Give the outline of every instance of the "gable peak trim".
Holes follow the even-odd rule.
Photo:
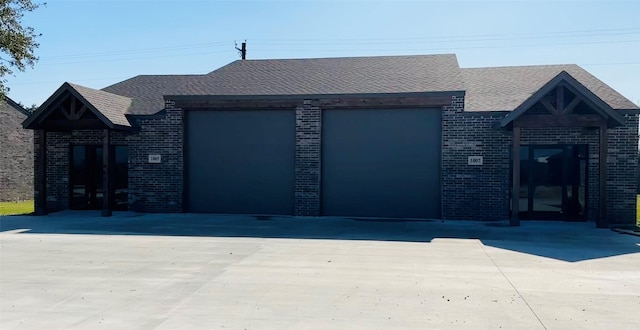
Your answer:
[[[563,70],[534,93],[514,110],[506,115],[499,123],[499,127],[505,128],[512,124],[517,119],[525,113],[538,102],[542,101],[545,96],[554,89],[561,87],[569,89],[575,96],[595,110],[600,115],[607,120],[609,127],[623,125],[627,121],[605,102],[567,72]]]
[[[64,82],[40,107],[23,122],[23,127],[27,129],[38,129],[52,113],[56,111],[60,102],[64,101],[68,95],[76,99],[80,102],[82,107],[84,107],[96,116],[105,126],[105,128],[113,129],[119,126],[115,124],[110,120],[90,102],[78,91],[78,87],[83,88],[92,89],[83,86],[72,84],[68,82]],[[70,121],[74,121],[71,118]]]

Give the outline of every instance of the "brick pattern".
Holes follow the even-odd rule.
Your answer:
[[[321,170],[321,110],[319,107],[312,105],[311,101],[305,100],[303,106],[296,108],[296,140],[295,163],[295,215],[300,216],[320,216],[320,192],[321,184],[320,180]]]
[[[10,201],[29,200],[33,199],[33,131],[23,129],[21,123],[26,119],[25,115],[14,108],[3,100],[0,100],[0,201]]]
[[[176,108],[174,102],[166,101],[164,113],[147,118],[142,117],[135,122],[141,129],[138,133],[130,135],[128,140],[129,150],[129,209],[138,212],[151,212],[174,213],[183,212],[183,188],[184,184],[183,167],[183,110]],[[161,155],[161,163],[149,163],[149,154]]]
[[[46,173],[47,177],[46,182],[46,208],[47,212],[54,212],[64,210],[69,208],[69,177],[70,173],[69,162],[69,147],[71,135],[69,133],[51,132],[47,132],[46,141]]]
[[[607,163],[607,196],[606,209],[607,219],[610,225],[628,225],[633,226],[636,222],[636,216],[638,165],[638,130],[639,118],[637,114],[626,114],[625,118],[627,122],[625,126],[618,127],[609,129],[607,136],[608,152]]]
[[[474,219],[487,220],[508,218],[509,207],[510,163],[511,133],[506,131],[494,129],[493,124],[504,116],[504,113],[467,113],[463,111],[464,97],[453,95],[451,105],[443,107],[442,120],[442,171],[441,175],[442,189],[442,219],[448,219],[469,220]],[[483,156],[483,165],[468,165],[468,156]]]

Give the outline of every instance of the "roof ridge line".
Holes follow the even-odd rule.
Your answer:
[[[572,66],[576,66],[581,68],[580,65],[573,63],[569,63],[565,64],[543,64],[521,65],[516,65],[494,66],[472,67],[461,67],[459,68],[463,70],[480,69],[493,69],[514,68],[522,68],[533,67],[531,68],[540,67],[559,67]]]

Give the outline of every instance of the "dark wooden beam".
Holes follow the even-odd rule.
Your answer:
[[[112,213],[111,193],[113,189],[112,184],[112,162],[113,164],[112,155],[110,141],[110,129],[104,129],[103,132],[103,195],[103,200],[102,217],[110,217]]]
[[[599,115],[528,115],[524,114],[518,119],[520,127],[533,128],[562,127],[599,127],[604,124],[606,125],[606,119]]]
[[[394,97],[376,98],[366,97],[313,99],[314,104],[324,109],[339,108],[387,108],[392,107],[396,108],[400,107],[433,108],[439,108],[451,104],[451,96],[431,96],[427,97]],[[185,109],[192,110],[259,109],[294,109],[303,105],[303,99],[257,99],[255,100],[194,100],[176,101],[176,106]]]
[[[61,107],[62,103],[69,97],[71,97],[68,95],[63,97],[62,97],[56,102],[52,104],[49,108],[49,109],[53,109],[53,111],[51,111],[45,115],[39,117],[37,123],[39,124],[44,122],[51,114],[51,113]]]
[[[70,118],[68,118],[72,120],[76,120],[78,119],[77,115],[76,106],[76,99],[75,97],[71,97],[70,105],[69,110],[70,108],[69,114],[70,112]]]
[[[290,100],[283,100],[278,102],[271,100],[217,100],[201,101],[190,101],[176,102],[176,107],[191,110],[213,110],[220,109],[218,110],[241,109],[263,109],[267,110],[272,109],[294,109],[302,104],[302,101]]]
[[[607,131],[606,124],[603,124],[599,130],[599,215],[597,221],[597,228],[608,228],[608,220],[606,216],[606,189],[607,177],[606,179],[607,171],[607,154],[608,150],[607,143]]]
[[[101,120],[97,119],[84,119],[80,120],[49,120],[39,125],[49,131],[60,131],[65,132],[74,130],[89,129],[104,129],[106,126]]]
[[[558,115],[560,114],[558,110],[554,107],[553,106],[548,100],[543,98],[543,99],[540,100],[540,103],[553,115]]]
[[[580,97],[578,96],[576,96],[567,106],[563,111],[564,112],[562,113],[567,115],[571,113],[578,104],[582,101]]]
[[[46,147],[47,143],[46,132],[45,130],[37,130],[37,136],[39,143],[37,151],[37,173],[34,173],[38,179],[35,187],[38,192],[35,210],[36,215],[45,215],[48,213],[47,208],[47,170]]]
[[[86,112],[87,108],[84,104],[76,114],[77,119],[81,119],[84,113]]]
[[[556,89],[556,105],[557,113],[561,115],[564,111],[564,88],[562,85],[558,85]]]
[[[438,108],[450,105],[451,103],[451,96],[432,96],[430,97],[400,97],[378,98],[349,98],[319,99],[318,104],[322,109],[341,108],[373,108],[404,107],[409,108],[413,107],[424,108]]]
[[[519,210],[519,206],[520,176],[520,141],[521,129],[518,125],[518,123],[516,120],[513,127],[513,139],[512,162],[512,212],[510,222],[510,226],[520,226]]]
[[[71,120],[72,116],[70,112],[65,108],[61,105],[58,108],[59,110],[64,116],[66,118],[69,120]]]

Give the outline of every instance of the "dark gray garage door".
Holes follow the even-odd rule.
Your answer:
[[[322,210],[324,215],[351,216],[440,218],[440,189],[441,113],[439,109],[382,109],[378,110],[323,110],[322,143]]]
[[[292,214],[294,198],[295,114],[294,110],[257,110],[237,111],[186,111],[186,122],[186,209],[190,212],[265,214]]]

